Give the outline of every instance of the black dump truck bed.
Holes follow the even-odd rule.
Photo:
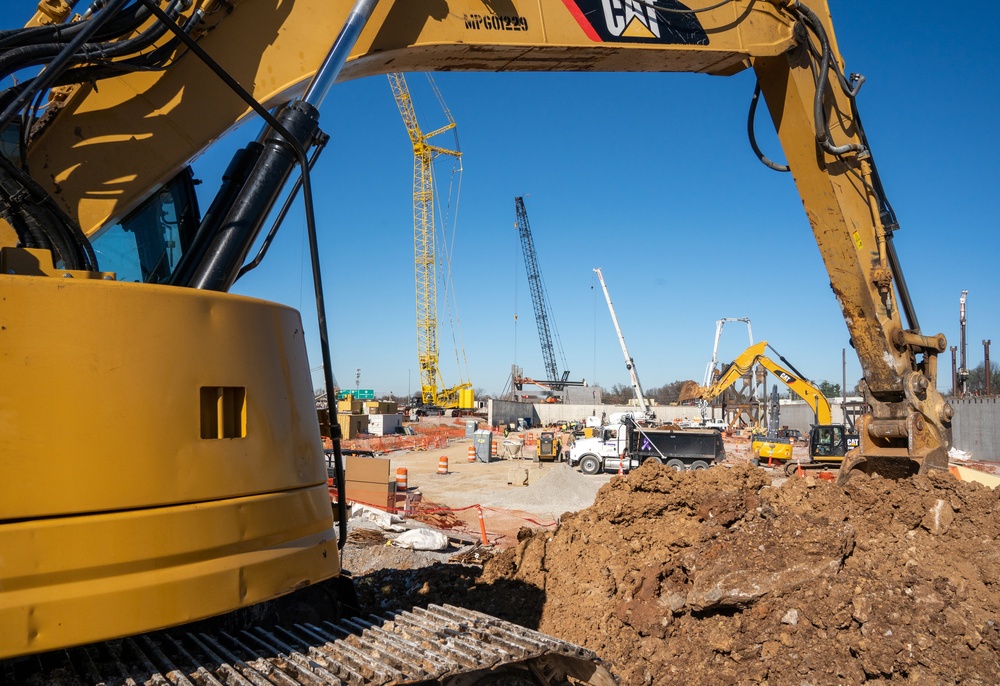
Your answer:
[[[715,430],[697,429],[646,429],[630,423],[627,438],[627,450],[633,465],[637,466],[648,459],[654,458],[664,464],[676,460],[689,467],[696,463],[708,465],[723,461],[726,455],[721,433]]]

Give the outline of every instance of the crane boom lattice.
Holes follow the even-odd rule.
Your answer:
[[[425,135],[421,129],[415,112],[411,94],[402,73],[388,73],[388,78],[392,92],[413,147],[413,189],[414,255],[416,294],[416,328],[422,404],[449,407],[460,407],[460,391],[471,390],[471,383],[462,383],[453,388],[443,389],[439,367],[437,307],[437,267],[435,211],[434,159],[443,154],[459,159],[462,152],[433,145],[427,141],[433,137],[456,128],[456,124],[449,110],[442,104],[448,124]],[[440,97],[432,80],[436,95]]]
[[[523,197],[515,197],[516,225],[520,238],[527,276],[532,299],[545,370],[549,380],[559,380],[559,372],[556,360],[543,284],[537,261],[536,253]]]

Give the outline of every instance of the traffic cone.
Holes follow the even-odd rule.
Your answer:
[[[804,473],[801,464],[801,459],[797,460],[797,474],[799,478],[800,478],[804,477]]]
[[[618,472],[617,471],[618,476],[624,476],[623,463],[624,465],[624,452],[620,457],[619,463]]]

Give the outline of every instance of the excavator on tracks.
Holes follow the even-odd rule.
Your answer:
[[[419,70],[694,72],[725,76],[752,68],[758,79],[749,128],[762,92],[787,160],[762,162],[793,176],[862,367],[870,413],[860,420],[861,445],[841,466],[842,479],[857,470],[899,476],[945,468],[952,410],[937,391],[937,355],[946,348],[945,336],[921,333],[892,242],[896,224],[855,101],[864,78],[844,72],[826,0],[353,0],[43,0],[26,24],[4,7],[5,30],[0,31],[0,99],[0,426],[0,678],[7,683],[291,684],[340,683],[517,684],[614,683],[608,669],[588,650],[450,605],[351,620],[351,588],[338,554],[346,541],[346,507],[332,509],[299,312],[228,292],[238,277],[261,263],[279,222],[300,193],[306,216],[327,391],[333,384],[318,247],[320,224],[312,211],[310,171],[328,136],[320,127],[320,102],[337,80]],[[233,157],[204,213],[198,207],[191,162],[229,130],[252,117],[262,120],[261,134]],[[339,441],[335,441],[335,473],[343,484]]]
[[[842,463],[850,448],[857,447],[858,436],[848,431],[845,425],[832,423],[831,406],[824,394],[765,340],[749,346],[726,366],[710,386],[704,387],[690,381],[680,392],[680,402],[697,398],[704,401],[711,401],[723,393],[739,379],[752,372],[755,366],[759,365],[773,374],[812,409],[816,421],[810,428],[807,463],[786,462],[786,470],[836,468]],[[783,462],[790,460],[792,455],[791,442],[777,440],[769,426],[768,435],[756,435],[751,443],[751,451],[760,458],[773,458]],[[778,411],[777,397],[769,401],[775,405],[769,412],[769,425]],[[768,348],[789,368],[781,366],[766,354]],[[776,424],[772,429],[777,432]]]

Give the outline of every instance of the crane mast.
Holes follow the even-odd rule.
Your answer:
[[[545,370],[549,380],[559,380],[559,375],[549,321],[548,309],[542,280],[527,214],[522,197],[515,197],[516,223],[521,243],[524,261],[531,294]]]
[[[637,402],[645,417],[650,418],[654,416],[645,400],[639,379],[636,371],[634,362],[628,352],[627,348],[602,272],[600,268],[596,268],[592,270],[597,274],[600,281],[617,335],[625,360]]]
[[[448,155],[460,160],[462,152],[433,145],[428,142],[433,137],[456,128],[456,124],[449,110],[442,103],[448,122],[445,126],[425,134],[419,125],[408,86],[402,73],[387,73],[388,81],[412,145],[414,158],[413,183],[414,250],[416,296],[416,328],[422,404],[458,408],[472,403],[460,403],[461,391],[471,391],[471,384],[463,383],[451,389],[442,389],[440,374],[438,349],[436,243],[434,173],[433,162],[438,155]]]

